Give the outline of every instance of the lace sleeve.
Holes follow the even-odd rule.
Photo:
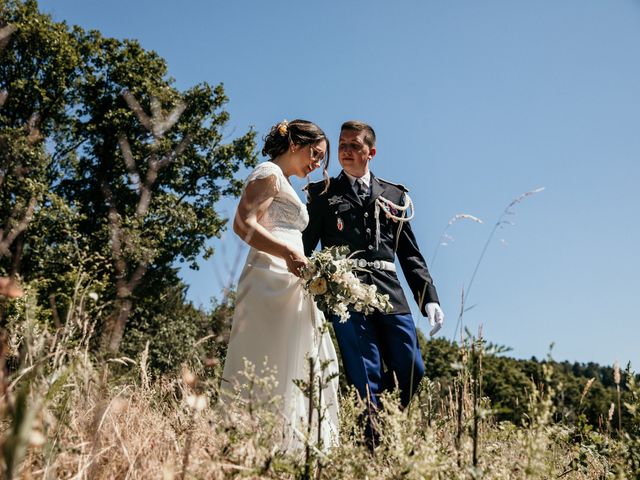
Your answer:
[[[270,161],[268,161],[258,165],[249,176],[247,180],[247,184],[255,180],[267,178],[271,176],[275,176],[275,185],[278,192],[281,188],[282,171],[277,165]]]

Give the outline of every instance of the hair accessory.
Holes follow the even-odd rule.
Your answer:
[[[288,132],[288,122],[286,119],[281,122],[278,125],[277,129],[280,136],[286,136]]]

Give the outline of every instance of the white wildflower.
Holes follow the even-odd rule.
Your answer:
[[[207,399],[205,395],[188,395],[186,399],[188,406],[192,409],[196,411],[201,411],[205,409],[207,405]]]
[[[35,430],[32,430],[29,436],[29,443],[31,446],[38,447],[43,446],[46,441],[46,439],[43,434],[39,431],[34,429]]]

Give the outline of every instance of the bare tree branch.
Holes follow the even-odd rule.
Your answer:
[[[119,280],[125,277],[126,271],[126,263],[123,258],[122,253],[122,241],[121,243],[122,231],[121,224],[119,215],[114,207],[110,207],[108,215],[110,235],[112,251],[112,256],[114,260],[114,266],[116,274],[116,278]]]
[[[159,171],[174,161],[187,147],[191,141],[192,135],[186,134],[177,147],[170,153],[160,160],[153,155],[149,157],[148,164],[149,166],[144,184],[140,185],[140,196],[136,211],[136,216],[143,217],[146,215],[151,200],[152,188],[156,181]]]
[[[180,102],[172,111],[169,115],[166,116],[162,115],[163,117],[154,115],[153,122],[154,126],[153,133],[154,137],[159,138],[163,136],[165,132],[169,130],[175,125],[186,108],[186,104]]]
[[[8,24],[1,28],[0,29],[0,50],[2,50],[7,44],[9,40],[9,37],[17,30],[16,26],[12,24]]]
[[[105,337],[103,339],[103,344],[109,352],[117,352],[123,336],[125,326],[133,307],[132,294],[148,270],[149,262],[144,260],[139,261],[132,273],[128,274],[130,270],[125,254],[126,250],[132,250],[135,246],[131,241],[136,238],[122,228],[122,220],[113,202],[113,195],[109,186],[104,182],[102,189],[109,208],[108,215],[112,254],[116,276],[117,300],[117,308],[108,320]],[[173,151],[159,159],[155,152],[147,157],[147,170],[144,182],[141,179],[130,143],[124,135],[119,138],[119,146],[132,183],[136,185],[139,196],[136,207],[135,216],[140,219],[145,217],[149,209],[153,188],[157,181],[159,171],[167,166],[186,150],[193,137],[187,133]],[[166,132],[175,125],[186,108],[182,101],[166,116],[162,110],[160,101],[154,98],[151,99],[151,118],[146,114],[140,104],[131,92],[124,90],[122,95],[143,126],[154,136],[151,147],[153,153],[159,145],[159,141]]]
[[[63,150],[57,152],[53,155],[52,159],[52,163],[57,161],[61,158],[70,153],[76,150],[89,139],[85,138],[84,138],[67,148]]]
[[[121,219],[113,203],[113,194],[110,187],[103,181],[101,188],[106,202],[109,207],[108,214],[108,221],[112,256],[114,263],[114,267],[116,275],[117,283],[121,282],[125,275],[126,263],[122,257],[122,244],[121,240],[122,234]]]
[[[42,135],[39,129],[39,126],[41,118],[40,114],[38,112],[34,112],[31,116],[26,127],[28,134],[27,138],[28,142],[32,144],[38,141],[38,140],[42,139]]]
[[[29,202],[25,214],[19,223],[9,231],[0,231],[0,256],[11,256],[9,248],[15,240],[27,227],[32,218],[36,203],[36,198],[32,197]],[[8,297],[20,297],[23,293],[21,289],[14,278],[0,277],[0,295]],[[17,26],[10,24],[0,27],[0,51],[4,49],[8,43],[11,35],[17,30]],[[1,360],[0,371],[2,390],[5,391],[4,372],[4,352],[6,344],[3,332],[0,350],[2,350],[0,356]],[[37,118],[32,116],[28,125],[29,141],[39,135],[39,131],[37,128]],[[5,105],[9,95],[7,90],[0,90],[0,110]],[[15,208],[8,217],[6,229],[10,227],[16,213]],[[4,183],[6,171],[0,172],[0,187]],[[23,169],[16,167],[15,172],[18,176],[22,176]],[[13,262],[13,270],[16,270],[18,255]],[[1,318],[4,312],[0,312]]]
[[[159,163],[159,169],[163,168],[174,161],[179,156],[184,152],[191,142],[193,137],[191,133],[187,133],[183,138],[176,148],[169,154],[164,157]]]
[[[129,90],[123,90],[122,95],[128,105],[138,118],[140,122],[147,130],[152,131],[153,129],[152,120],[147,116],[142,107]]]
[[[153,121],[155,121],[163,116],[163,114],[160,101],[155,97],[152,97],[150,103],[151,110],[152,116]]]
[[[127,285],[127,287],[131,292],[135,289],[143,277],[147,270],[147,264],[143,262],[138,265]]]
[[[142,218],[146,215],[151,199],[152,194],[151,189],[157,178],[158,168],[157,161],[149,160],[149,168],[147,172],[147,177],[145,181],[141,186],[139,200],[136,209],[136,217]]]
[[[4,296],[12,298],[20,297],[23,293],[19,286],[13,279],[5,277],[0,277],[0,296]]]
[[[10,256],[9,248],[15,240],[17,236],[21,234],[27,227],[32,218],[36,203],[36,198],[32,197],[29,202],[25,215],[12,229],[7,232],[0,232],[0,255],[5,256]],[[7,227],[8,229],[15,212],[13,212],[9,219]]]
[[[140,176],[137,170],[129,142],[127,138],[124,135],[119,137],[119,143],[121,151],[122,152],[125,164],[129,173],[129,178],[131,182],[135,185],[137,191],[140,192],[142,188],[140,181]]]
[[[119,139],[119,144],[124,158],[125,164],[129,172],[136,175],[138,174],[133,157],[130,145],[127,138],[123,134]]]

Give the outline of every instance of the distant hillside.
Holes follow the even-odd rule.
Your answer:
[[[581,363],[559,362],[551,360],[538,360],[534,357],[528,360],[511,358],[502,354],[487,354],[483,359],[483,395],[490,398],[497,419],[519,423],[527,409],[527,401],[532,379],[538,385],[544,381],[542,365],[550,365],[553,369],[552,386],[555,391],[556,421],[573,422],[580,413],[584,413],[589,423],[596,428],[605,423],[612,403],[616,401],[616,388],[613,367],[600,365],[592,362],[585,364]],[[422,336],[421,342],[427,375],[432,381],[439,382],[445,392],[456,374],[455,365],[460,362],[460,349],[456,344],[443,339],[427,340]],[[622,401],[632,401],[626,388],[625,375],[622,375],[620,386],[622,391]],[[580,401],[587,382],[594,379],[581,404]],[[630,419],[622,417],[623,429],[630,428]],[[636,375],[636,379],[640,381],[640,375]]]

